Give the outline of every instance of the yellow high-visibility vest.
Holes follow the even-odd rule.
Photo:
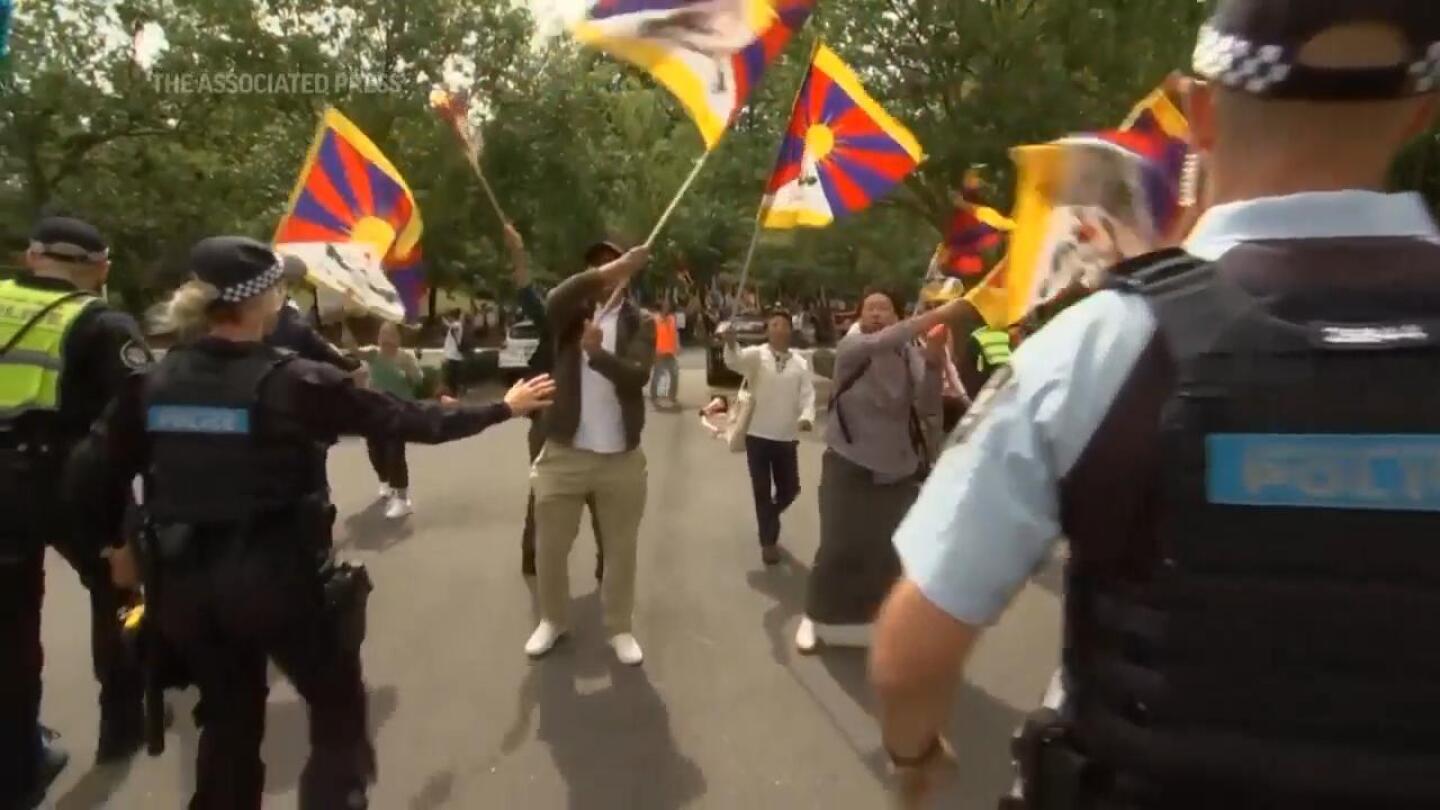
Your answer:
[[[983,326],[973,332],[972,336],[980,346],[981,352],[977,359],[977,371],[983,371],[988,367],[995,367],[1008,364],[1011,358],[1011,342],[1009,334],[1005,331]]]
[[[77,295],[75,291],[34,288],[22,285],[13,280],[0,281],[0,348],[13,344],[0,358],[0,422],[8,421],[30,411],[58,411],[65,342],[70,329],[81,314],[99,300],[89,293]],[[25,330],[17,341],[15,335]]]

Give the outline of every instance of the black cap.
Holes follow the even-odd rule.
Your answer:
[[[77,219],[66,217],[48,217],[39,221],[31,231],[29,248],[40,255],[58,261],[83,264],[103,262],[108,259],[108,245],[98,230],[94,226]]]
[[[607,252],[612,252],[616,258],[624,255],[625,251],[612,241],[600,241],[590,246],[584,253],[584,260],[588,266],[597,266],[608,263],[600,257]]]
[[[207,238],[196,244],[190,253],[189,266],[197,279],[215,287],[220,291],[220,300],[229,303],[240,303],[270,290],[284,279],[284,268],[282,262],[269,246],[248,237],[223,236]]]
[[[1235,91],[1271,98],[1320,101],[1377,101],[1430,93],[1440,89],[1440,0],[1220,0],[1216,14],[1202,27],[1194,57],[1194,72],[1202,78]],[[1361,24],[1377,24],[1389,27],[1407,43],[1407,54],[1394,64],[1362,67],[1331,67],[1305,64],[1301,51],[1320,34],[1334,29]]]

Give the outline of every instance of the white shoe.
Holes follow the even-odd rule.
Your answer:
[[[413,505],[409,498],[398,493],[391,496],[390,501],[385,511],[385,518],[394,520],[402,518],[413,514]]]
[[[834,625],[816,623],[815,628],[816,639],[822,644],[832,647],[864,649],[870,648],[873,625],[868,623],[864,624],[856,624]]]
[[[394,496],[394,489],[387,484],[382,483],[379,487],[377,497],[381,500],[387,500]]]
[[[550,621],[542,620],[536,628],[527,642],[524,649],[527,656],[534,658],[542,657],[552,650],[557,643],[565,636],[565,631]]]
[[[636,666],[643,662],[643,651],[635,637],[629,633],[621,633],[611,638],[609,642],[620,663],[629,666]]]
[[[799,625],[795,639],[797,650],[802,654],[813,654],[818,650],[819,642],[814,622],[807,617],[803,617]]]

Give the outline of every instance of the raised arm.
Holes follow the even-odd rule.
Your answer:
[[[549,294],[546,304],[547,319],[557,329],[564,329],[578,320],[604,289],[625,284],[648,262],[650,250],[642,245],[631,250],[618,259],[597,269],[588,270],[570,277],[560,284]]]

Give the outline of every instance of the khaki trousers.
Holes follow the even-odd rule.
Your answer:
[[[551,441],[547,442],[532,468],[531,479],[535,499],[537,574],[542,618],[566,629],[570,596],[568,561],[579,527],[582,512],[589,498],[604,538],[605,574],[601,589],[605,628],[610,635],[631,632],[634,601],[638,533],[647,499],[648,475],[646,458],[640,449],[618,454],[598,454]]]

